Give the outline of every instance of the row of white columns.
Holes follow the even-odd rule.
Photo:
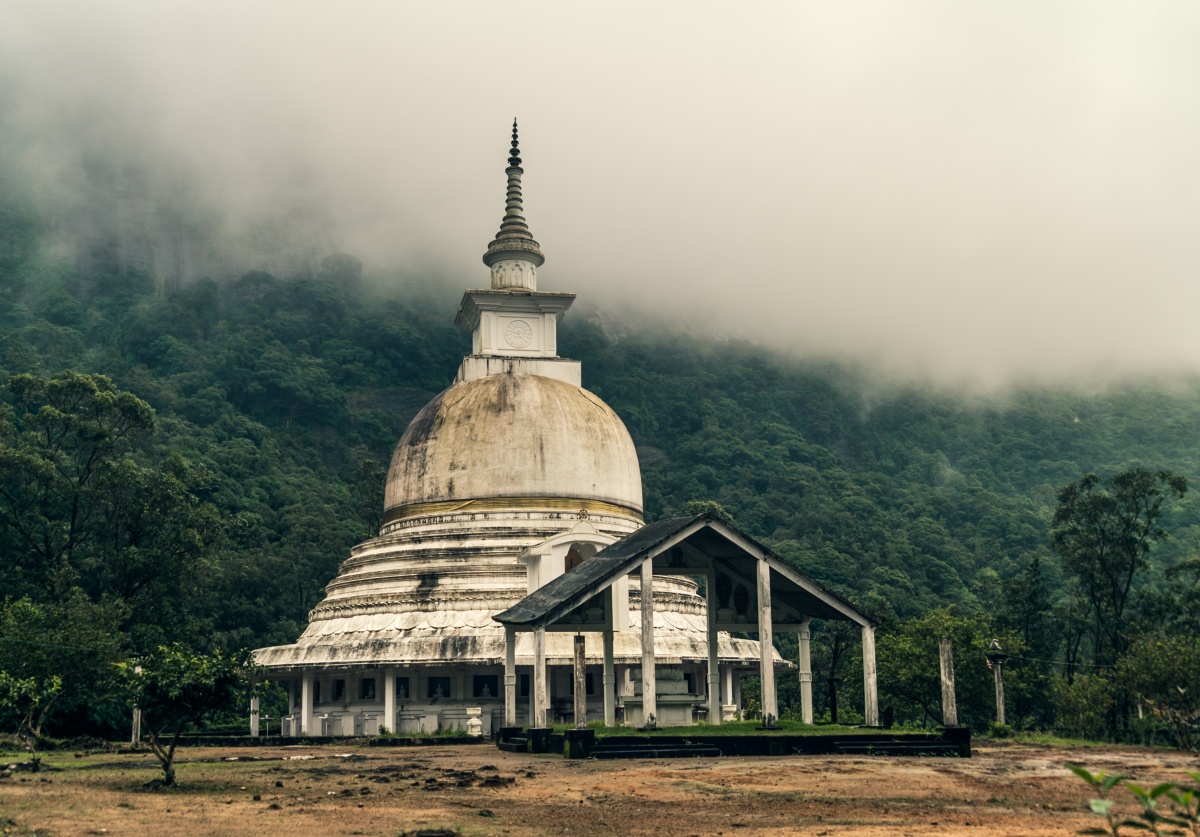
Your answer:
[[[299,712],[300,720],[300,735],[309,736],[315,734],[312,728],[313,716],[313,686],[315,678],[312,673],[301,675],[300,702]],[[396,722],[396,678],[394,669],[384,669],[382,673],[384,700],[384,709],[383,716],[386,721],[385,726],[392,730]],[[256,696],[251,698],[251,736],[258,737],[259,700]]]
[[[757,561],[758,627],[762,715],[764,719],[778,717],[773,651],[770,565],[765,559]],[[642,562],[640,573],[643,718],[649,726],[657,717],[654,639],[653,569],[651,560]],[[733,690],[732,675],[721,689],[715,581],[711,573],[707,583],[708,715],[711,723],[720,724],[722,692]],[[529,720],[533,727],[546,727],[548,702],[544,626],[534,629],[533,717]],[[879,724],[874,636],[874,627],[864,624],[862,631],[864,674],[864,723],[870,727]],[[812,680],[809,619],[804,619],[799,632],[799,671],[802,719],[810,725],[813,720]],[[605,725],[615,725],[616,687],[613,628],[603,630],[603,696]],[[506,630],[505,655],[505,726],[515,727],[517,714],[516,632],[510,625]],[[616,584],[609,587],[610,611],[615,611]],[[735,698],[729,694],[724,697],[727,703]]]

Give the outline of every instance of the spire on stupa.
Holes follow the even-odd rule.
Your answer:
[[[482,261],[491,268],[493,289],[519,289],[536,290],[536,270],[545,260],[537,241],[533,239],[523,214],[522,174],[517,122],[514,117],[511,145],[506,172],[508,179],[505,214],[496,237],[491,241]]]

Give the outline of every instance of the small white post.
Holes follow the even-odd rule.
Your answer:
[[[531,726],[537,728],[547,727],[547,714],[549,699],[545,650],[545,627],[537,627],[534,632],[535,658],[533,676],[533,686],[534,716],[531,722]]]
[[[505,625],[505,663],[504,686],[504,719],[505,726],[511,728],[517,726],[517,683],[516,660],[516,632],[514,627]]]
[[[773,659],[772,612],[770,582],[770,566],[765,559],[758,562],[757,584],[759,604],[758,637],[760,645],[760,674],[762,717],[765,726],[771,726],[778,717],[777,700]]]
[[[652,560],[644,560],[641,566],[641,624],[643,715],[644,726],[657,726],[656,684],[654,642],[653,573]]]
[[[715,573],[708,572],[706,588],[707,634],[708,657],[707,666],[707,686],[708,724],[720,725],[721,718],[719,651],[719,636],[717,628],[717,616],[716,611],[719,603],[715,593]]]
[[[806,618],[802,620],[798,637],[799,641],[799,678],[802,720],[806,724],[813,724],[813,703],[810,640],[811,640],[810,629],[811,619]]]
[[[136,746],[140,745],[142,722],[140,707],[134,705],[132,713],[131,745]]]
[[[864,722],[866,726],[879,726],[879,718],[874,628],[866,624],[862,629],[862,645],[864,676]]]

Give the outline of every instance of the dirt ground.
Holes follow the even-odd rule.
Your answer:
[[[1143,783],[1184,779],[1183,770],[1200,768],[1196,756],[1130,747],[1064,749],[1021,744],[977,742],[974,758],[790,757],[615,761],[568,761],[559,757],[501,753],[491,746],[208,748],[181,749],[178,761],[179,790],[153,792],[143,785],[160,774],[152,755],[50,754],[46,762],[64,770],[40,774],[18,773],[0,780],[0,834],[85,835],[389,835],[441,830],[462,835],[541,835],[545,834],[698,835],[804,834],[809,835],[1065,835],[1089,824],[1087,787],[1062,766],[1072,761],[1092,769],[1124,773]]]

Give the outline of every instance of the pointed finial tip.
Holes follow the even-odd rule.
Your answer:
[[[496,237],[489,245],[483,257],[484,263],[490,267],[501,261],[526,261],[539,268],[545,261],[537,242],[532,238],[523,215],[521,186],[522,164],[518,142],[518,120],[513,118],[511,148],[508,153],[508,185],[505,215]]]
[[[515,167],[520,167],[521,163],[518,139],[518,133],[516,116],[514,117],[511,146],[509,161],[510,166]]]

